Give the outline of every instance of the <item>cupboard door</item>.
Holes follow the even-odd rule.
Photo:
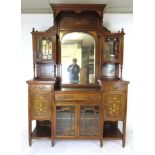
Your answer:
[[[50,93],[31,93],[31,110],[32,118],[37,120],[38,118],[38,120],[41,119],[50,119],[51,103],[51,97]]]
[[[76,125],[75,121],[76,123],[76,106],[74,105],[57,105],[56,108],[56,136],[75,136]]]
[[[40,35],[37,35],[36,40],[36,59],[39,60],[43,59],[47,60],[47,59],[51,60],[50,59],[52,60],[53,55],[52,54],[52,40],[51,36],[42,35],[38,36]]]
[[[79,133],[80,131],[79,135],[82,136],[98,136],[99,134],[99,106],[97,105],[80,105],[80,120]]]
[[[120,39],[117,37],[105,37],[104,40],[104,50],[103,61],[115,61],[113,62],[117,61],[115,62],[119,61],[120,57],[120,53],[119,46]]]
[[[102,59],[102,63],[118,63],[123,64],[123,48],[124,32],[122,31],[119,33],[113,33],[103,34],[103,48]]]
[[[119,92],[120,93],[115,92],[117,93],[112,93],[108,92],[110,93],[105,93],[105,101],[104,99],[105,105],[105,119],[116,120],[121,120],[123,118],[124,106],[124,97],[123,93]]]

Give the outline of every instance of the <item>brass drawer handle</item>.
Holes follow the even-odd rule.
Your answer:
[[[40,89],[41,89],[45,88],[42,86],[37,87]]]
[[[112,86],[113,91],[114,90],[117,90],[119,88],[116,86]]]

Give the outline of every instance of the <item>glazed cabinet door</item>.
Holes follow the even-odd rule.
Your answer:
[[[57,104],[56,107],[56,135],[57,137],[66,136],[75,136],[76,134],[77,125],[76,121],[77,123],[77,118],[76,114],[77,110],[75,109],[77,109],[76,105],[71,104],[69,105]]]
[[[102,63],[118,63],[122,64],[123,62],[123,44],[124,36],[124,32],[120,32],[122,33],[115,33],[103,34],[103,48],[102,59]]]
[[[40,61],[39,60],[41,61],[42,59],[47,60],[52,60],[53,55],[52,52],[52,40],[51,36],[41,35],[37,35],[36,38],[36,56],[35,54],[36,60]]]
[[[99,106],[97,105],[80,105],[80,109],[79,122],[80,122],[79,125],[79,136],[98,136],[99,134]]]

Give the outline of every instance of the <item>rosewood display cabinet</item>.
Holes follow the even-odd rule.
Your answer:
[[[56,47],[56,35],[54,31],[52,31],[52,28],[44,32],[38,32],[33,28],[32,34],[33,56],[33,67],[34,73],[33,80],[31,80],[27,81],[28,85],[28,92],[29,104],[28,108],[29,114],[29,145],[31,145],[32,141],[33,138],[50,137],[52,137],[53,128],[52,121],[53,123],[52,108],[52,104],[54,101],[54,85],[56,81],[56,51],[55,53]],[[36,126],[32,133],[32,121],[35,120],[36,122]],[[52,139],[52,143],[53,145],[53,141]]]
[[[53,146],[56,139],[82,139],[93,140],[95,139],[100,141],[100,147],[103,143],[103,140],[110,139],[117,139],[122,140],[123,147],[125,146],[126,126],[127,98],[128,84],[130,82],[122,80],[124,34],[123,28],[120,32],[114,33],[110,32],[107,28],[103,26],[103,14],[106,4],[51,4],[53,11],[53,15],[54,25],[50,27],[47,31],[39,32],[33,29],[32,33],[33,53],[33,67],[34,73],[33,80],[27,81],[28,85],[29,99],[29,144],[31,145],[33,138],[50,138]],[[123,122],[123,127],[122,132],[118,127],[118,122]],[[36,126],[32,131],[32,120],[36,121]]]

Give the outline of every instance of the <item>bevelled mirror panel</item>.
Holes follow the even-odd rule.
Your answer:
[[[89,34],[81,32],[71,32],[73,33],[69,33],[63,36],[61,43],[61,54],[62,74],[62,83],[65,84],[86,84],[95,83],[95,41],[93,37]]]

